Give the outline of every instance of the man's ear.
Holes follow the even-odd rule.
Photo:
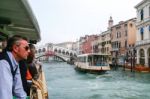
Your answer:
[[[11,48],[13,48],[13,50],[15,53],[18,52],[19,47],[15,45]]]

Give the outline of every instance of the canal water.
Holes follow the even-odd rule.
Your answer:
[[[78,72],[75,70],[73,65],[70,65],[64,62],[56,62],[52,61],[49,63],[43,63],[43,65],[46,77],[50,99],[150,99],[150,74],[148,73],[132,73],[129,71],[122,71],[122,69],[119,69],[115,71],[114,70],[110,71],[105,74],[101,75],[91,74]]]

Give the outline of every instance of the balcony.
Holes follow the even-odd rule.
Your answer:
[[[150,17],[146,18],[144,20],[140,21],[138,20],[139,21],[135,24],[138,26],[142,24],[150,21]]]
[[[138,41],[136,42],[136,46],[138,46],[150,44],[150,39],[146,39],[148,40],[144,40]]]
[[[112,48],[111,51],[119,51],[119,48]]]

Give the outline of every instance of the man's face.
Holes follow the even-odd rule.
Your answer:
[[[23,40],[19,41],[19,44],[15,50],[15,52],[16,54],[19,59],[19,60],[26,59],[27,59],[27,57],[30,51],[28,43],[26,40]]]

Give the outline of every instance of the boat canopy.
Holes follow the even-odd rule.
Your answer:
[[[28,0],[1,0],[0,3],[0,39],[2,39],[18,34],[16,35],[21,35],[27,37],[31,43],[35,43],[41,40],[40,31],[37,21],[29,5]]]
[[[89,53],[85,54],[82,54],[77,56],[77,57],[88,56],[92,56],[96,55],[103,56],[110,56],[110,54],[106,54],[94,53]]]

